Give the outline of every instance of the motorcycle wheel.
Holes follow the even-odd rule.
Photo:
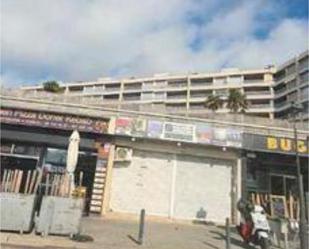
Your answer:
[[[261,249],[270,249],[270,242],[268,238],[262,238],[261,237],[260,242]]]

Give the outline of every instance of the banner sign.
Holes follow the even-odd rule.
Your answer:
[[[163,132],[163,122],[153,120],[149,120],[148,123],[147,132],[147,136],[151,138],[162,138]]]
[[[207,144],[211,144],[213,136],[212,131],[213,133],[213,131],[211,126],[206,124],[200,124],[196,126],[196,138],[198,143]]]
[[[174,140],[181,141],[193,142],[195,139],[195,126],[190,124],[185,124],[170,122],[164,122],[164,128],[163,137],[166,139],[170,139]]]
[[[265,151],[282,153],[289,154],[294,154],[296,145],[295,147],[294,139],[290,138],[279,137],[248,134],[244,134],[244,142],[243,146],[244,148],[258,151]],[[298,152],[302,155],[308,155],[309,152],[308,147],[307,141],[303,140],[298,140],[297,144]]]
[[[132,119],[130,118],[117,118],[115,124],[115,133],[118,134],[127,135],[131,135],[132,127]]]
[[[147,124],[147,120],[145,119],[139,118],[135,118],[137,119],[133,119],[132,124],[132,135],[135,136],[143,137],[146,136]]]
[[[28,111],[23,110],[11,109],[0,109],[1,122],[4,123],[22,125],[43,127],[50,128],[69,130],[75,130],[87,132],[98,133],[107,133],[108,125],[106,121],[94,118],[83,117],[63,114],[58,114],[43,112]]]

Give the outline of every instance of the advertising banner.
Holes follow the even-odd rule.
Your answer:
[[[115,133],[118,134],[127,135],[131,135],[132,127],[132,119],[130,118],[117,118],[115,124]]]
[[[79,131],[89,132],[96,133],[107,133],[108,124],[106,121],[94,118],[83,117],[63,114],[59,114],[43,112],[39,112],[13,109],[1,109],[0,112],[1,118],[1,122],[4,123],[22,125],[43,127],[50,128],[69,130],[73,130],[75,129]]]
[[[146,119],[138,118],[132,120],[132,129],[131,133],[133,136],[137,136],[142,137],[146,136],[147,125],[147,121]]]
[[[242,147],[242,130],[232,129],[227,129],[226,136],[226,146],[233,147],[238,147],[238,148]]]
[[[207,124],[198,124],[196,127],[196,139],[198,143],[207,144],[211,144],[212,142],[213,134],[213,130],[211,126]]]
[[[190,124],[185,124],[170,122],[164,122],[164,132],[163,132],[165,140],[166,139],[168,139],[180,141],[193,142],[195,139],[195,126]]]
[[[163,122],[160,121],[150,120],[148,122],[147,132],[147,136],[153,138],[162,138],[163,132]]]
[[[242,132],[241,130],[226,128],[214,128],[213,131],[211,144],[220,146],[235,147],[241,147],[242,145]]]

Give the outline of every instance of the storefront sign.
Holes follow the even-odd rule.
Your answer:
[[[278,152],[280,153],[291,154],[295,153],[295,147],[294,139],[290,138],[277,137],[271,136],[266,136],[250,134],[244,134],[244,148],[252,150],[263,151]],[[302,155],[308,155],[309,151],[308,150],[308,145],[305,140],[298,140],[297,144],[298,152]]]
[[[93,118],[84,117],[69,115],[40,112],[28,111],[9,109],[1,109],[0,112],[1,118],[1,122],[6,123],[23,125],[44,127],[51,128],[68,130],[72,130],[76,129],[80,131],[90,132],[95,133],[106,133],[108,125],[106,121],[101,120]]]
[[[151,120],[149,120],[148,123],[147,132],[147,136],[153,138],[161,138],[163,134],[163,122]]]
[[[178,140],[182,141],[193,142],[195,139],[195,125],[177,123],[169,122],[164,122],[164,138],[167,139]]]
[[[242,147],[242,130],[232,129],[227,129],[226,136],[226,140],[227,146],[236,147]]]
[[[213,136],[213,132],[212,127],[209,126],[211,125],[204,124],[200,124],[196,126],[196,138],[198,143],[207,144],[211,144]]]
[[[130,118],[117,118],[115,124],[115,133],[118,134],[127,135],[131,135],[132,127],[132,119]]]
[[[132,124],[132,135],[134,136],[138,136],[142,137],[146,136],[147,122],[147,120],[145,119],[139,118],[135,118],[137,119],[133,119]]]

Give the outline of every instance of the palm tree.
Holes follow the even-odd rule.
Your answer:
[[[246,98],[246,95],[242,93],[237,89],[230,89],[229,92],[229,94],[227,102],[227,107],[232,111],[230,112],[236,113],[240,111],[241,112],[245,112],[248,106]]]
[[[213,111],[214,112],[219,109],[223,106],[223,100],[219,97],[221,96],[215,95],[209,95],[205,103],[205,107]]]

